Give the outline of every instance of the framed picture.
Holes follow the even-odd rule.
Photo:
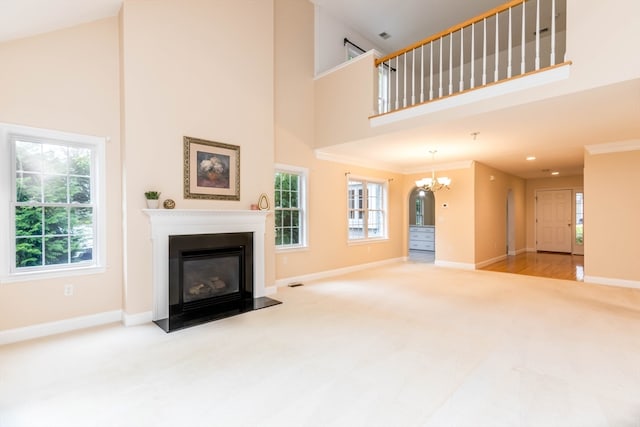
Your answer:
[[[240,200],[240,147],[232,145],[184,136],[184,198],[194,199]]]

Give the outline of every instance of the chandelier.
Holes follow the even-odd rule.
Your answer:
[[[432,166],[432,172],[431,177],[427,177],[416,181],[415,184],[420,191],[429,191],[434,192],[443,189],[449,189],[449,185],[451,184],[451,179],[447,177],[435,177],[435,170]],[[432,162],[434,161],[436,150],[430,150],[432,157]]]

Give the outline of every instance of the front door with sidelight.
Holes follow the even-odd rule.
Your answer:
[[[573,226],[572,199],[572,190],[543,190],[536,193],[536,251],[562,252],[572,253]]]

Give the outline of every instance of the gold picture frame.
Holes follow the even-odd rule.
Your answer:
[[[192,199],[240,200],[240,147],[233,145],[184,136],[184,198]]]

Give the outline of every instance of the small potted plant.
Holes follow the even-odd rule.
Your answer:
[[[150,209],[155,209],[159,207],[159,198],[161,193],[157,191],[146,191],[144,194],[146,199],[147,207]]]

